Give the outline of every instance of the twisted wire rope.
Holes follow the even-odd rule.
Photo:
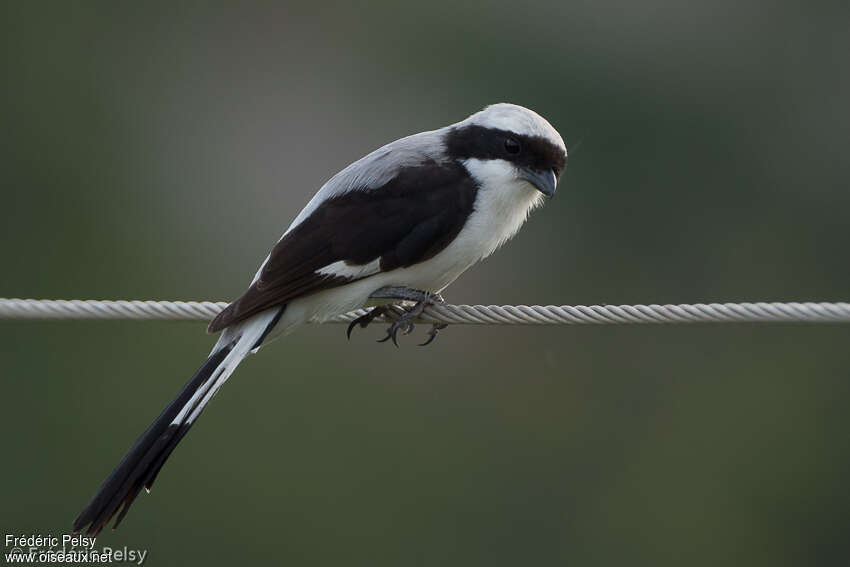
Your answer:
[[[766,322],[850,323],[850,302],[745,302],[740,303],[617,305],[562,306],[546,305],[458,305],[442,304],[427,307],[418,320],[428,323],[487,325],[538,325],[723,323]],[[228,302],[196,301],[82,300],[60,300],[0,298],[0,319],[67,319],[210,320],[226,306]],[[366,313],[369,309],[359,309],[330,319],[327,323],[347,323]],[[396,305],[389,318],[395,318],[405,312]]]

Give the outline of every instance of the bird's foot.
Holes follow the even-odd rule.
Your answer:
[[[390,286],[379,289],[369,296],[375,299],[392,299],[404,301],[412,301],[416,303],[390,324],[385,337],[377,341],[384,342],[390,339],[398,348],[397,336],[399,332],[406,335],[411,333],[415,327],[413,320],[421,316],[426,308],[431,305],[440,304],[445,302],[440,294],[399,286]],[[390,315],[397,313],[392,306],[386,305],[373,308],[370,312],[356,319],[349,324],[348,335],[357,324],[363,329],[376,318],[381,315]],[[434,323],[428,333],[428,339],[419,346],[429,345],[435,338],[438,332],[449,325],[443,323]]]
[[[398,348],[397,335],[400,331],[405,335],[409,334],[414,330],[415,326],[413,320],[418,317],[423,313],[426,306],[429,305],[427,298],[416,303],[413,307],[409,309],[400,317],[391,323],[384,338],[378,340],[377,342],[385,342],[391,338],[393,343]]]
[[[387,286],[378,289],[370,295],[370,298],[377,299],[388,299],[418,302],[427,301],[429,305],[445,303],[444,298],[438,293],[434,293],[401,286]]]

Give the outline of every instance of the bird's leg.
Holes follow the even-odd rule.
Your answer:
[[[414,328],[413,319],[421,316],[427,306],[445,302],[440,294],[399,286],[390,286],[382,288],[371,294],[370,298],[381,299],[396,299],[406,301],[416,301],[415,305],[391,324],[385,337],[377,342],[384,342],[390,338],[398,348],[397,335],[400,330],[403,334],[410,334]],[[429,338],[419,346],[424,346],[433,341],[439,330],[445,328],[448,324],[440,323],[434,323],[428,333]]]
[[[370,298],[377,299],[388,299],[418,302],[427,301],[431,304],[445,303],[445,301],[439,293],[434,293],[401,286],[387,286],[378,289],[370,295]]]

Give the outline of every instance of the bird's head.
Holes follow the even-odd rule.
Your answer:
[[[445,140],[447,151],[450,157],[463,163],[470,172],[479,182],[522,191],[532,191],[538,201],[540,195],[552,197],[567,162],[567,150],[562,138],[549,122],[533,111],[515,104],[502,103],[489,106],[464,120],[448,128]]]

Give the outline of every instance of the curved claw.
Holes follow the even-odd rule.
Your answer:
[[[373,308],[363,315],[350,322],[346,331],[347,338],[350,340],[351,334],[354,328],[359,325],[361,328],[365,328],[377,317],[386,313],[386,307],[382,306],[378,306]]]
[[[430,344],[436,337],[439,331],[440,330],[445,328],[449,325],[445,323],[434,323],[428,333],[428,339],[424,342],[419,344],[418,346],[426,346]]]
[[[393,323],[387,331],[387,335],[381,339],[378,339],[376,342],[382,343],[387,341],[391,338],[393,343],[398,349],[399,345],[397,341],[397,337],[398,327]]]
[[[346,332],[347,338],[349,340],[350,340],[351,334],[352,331],[357,324],[358,324],[359,318],[354,320],[348,325]]]
[[[391,324],[385,337],[376,341],[379,342],[385,342],[389,339],[392,339],[393,343],[396,347],[400,347],[397,341],[398,332],[400,331],[405,335],[410,334],[414,328],[414,324],[410,321],[402,317]]]

